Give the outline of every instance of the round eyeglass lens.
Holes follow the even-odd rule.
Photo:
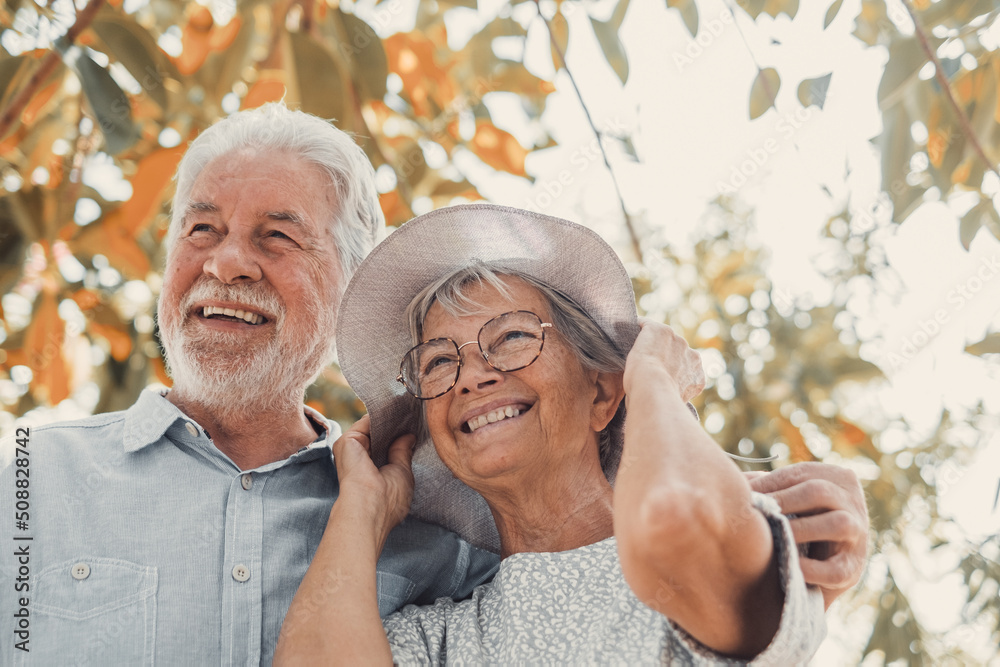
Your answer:
[[[404,359],[401,371],[406,386],[417,398],[429,398],[445,393],[456,383],[459,367],[459,352],[456,344],[449,339],[435,339],[421,344],[412,349]]]
[[[515,311],[498,316],[486,323],[480,331],[478,341],[489,363],[495,368],[502,371],[518,370],[531,364],[540,354],[543,343],[543,330],[542,323],[538,316],[528,311]]]

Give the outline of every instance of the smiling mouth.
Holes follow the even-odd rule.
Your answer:
[[[243,322],[252,325],[259,325],[269,321],[265,317],[255,312],[238,309],[226,308],[210,306],[206,306],[202,310],[201,316],[206,319],[217,319],[234,322]]]
[[[478,416],[474,417],[463,424],[461,429],[463,432],[471,434],[484,426],[508,419],[515,418],[531,409],[531,406],[520,408],[508,405]]]

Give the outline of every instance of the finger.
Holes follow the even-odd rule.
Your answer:
[[[833,558],[821,561],[809,558],[800,558],[800,565],[806,583],[834,590],[842,590],[853,586],[860,578],[861,569],[849,554],[839,554]]]
[[[366,414],[354,424],[344,433],[344,437],[356,443],[366,452],[370,454],[370,447],[371,443],[370,438],[370,416]]]
[[[398,464],[410,471],[414,448],[416,440],[415,436],[411,434],[407,434],[398,438],[393,442],[388,451],[388,455],[387,459],[390,464]]]
[[[821,512],[851,508],[852,504],[850,499],[842,488],[825,480],[811,479],[794,486],[768,493],[779,504],[784,514],[813,514]],[[761,485],[766,486],[767,482],[762,480]]]
[[[845,547],[853,544],[865,538],[865,530],[861,526],[855,515],[848,511],[838,510],[811,516],[793,518],[790,522],[796,544],[824,541],[840,543]]]
[[[769,473],[765,471],[743,471],[744,478],[749,482],[750,486],[753,491],[762,492],[759,487],[760,483],[760,478],[768,475]]]

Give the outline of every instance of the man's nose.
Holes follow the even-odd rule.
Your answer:
[[[225,237],[214,249],[204,265],[204,272],[209,275],[226,284],[233,284],[241,282],[255,282],[261,280],[262,272],[257,260],[252,243],[247,239],[242,239],[231,234]]]

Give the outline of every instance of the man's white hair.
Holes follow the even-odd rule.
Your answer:
[[[362,149],[350,136],[327,121],[301,111],[288,109],[282,102],[273,102],[251,110],[240,111],[216,123],[199,135],[190,145],[178,167],[167,245],[168,258],[179,235],[193,184],[204,167],[213,160],[234,151],[245,150],[259,151],[264,150],[285,151],[299,156],[323,170],[330,178],[336,206],[334,217],[328,223],[338,250],[342,274],[340,284],[341,293],[357,267],[374,246],[384,228],[384,218],[379,204],[372,165]]]

